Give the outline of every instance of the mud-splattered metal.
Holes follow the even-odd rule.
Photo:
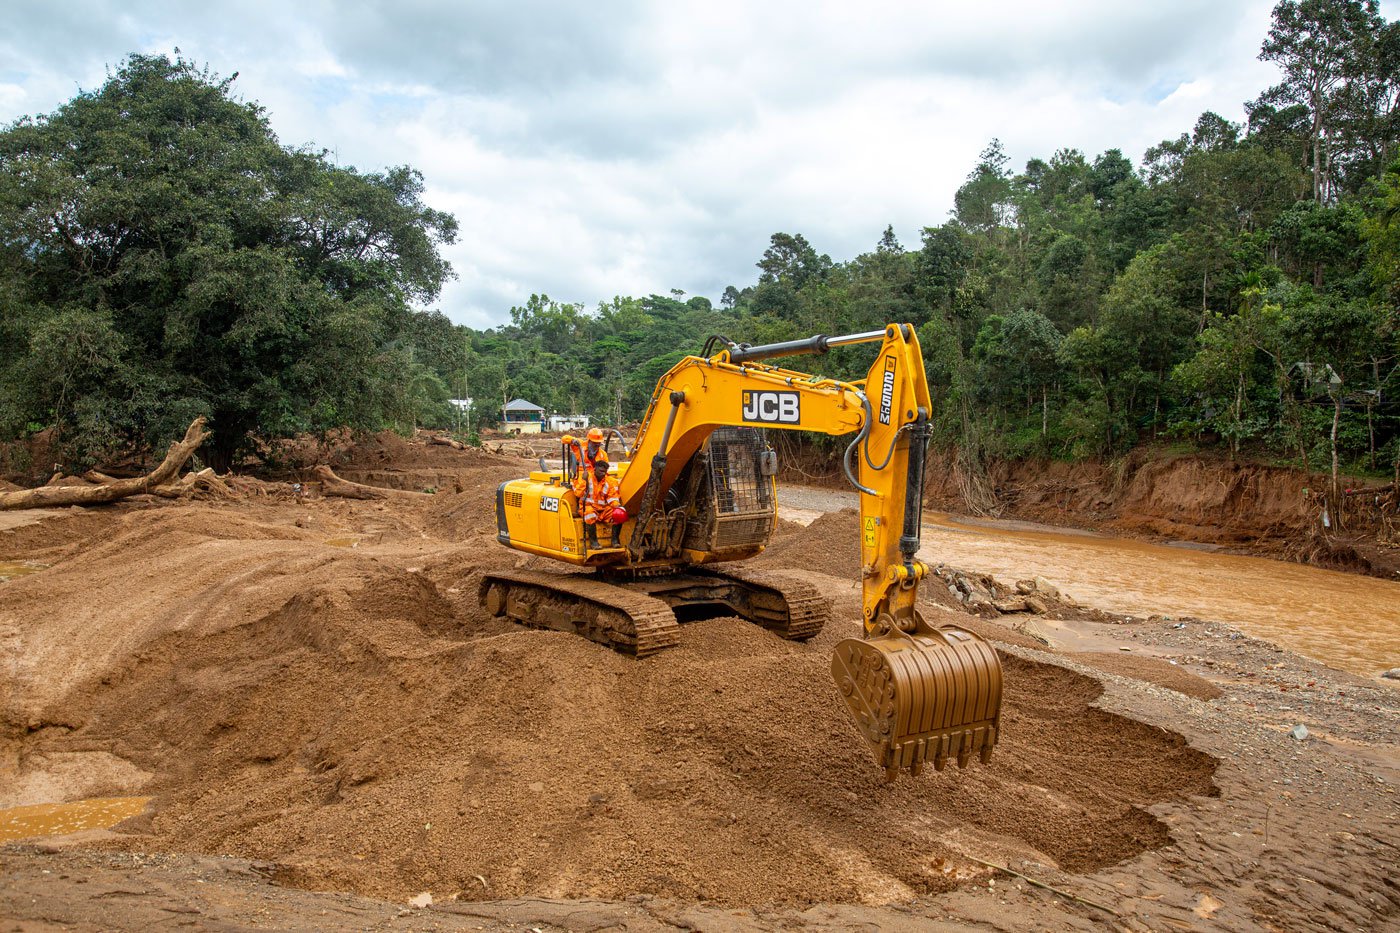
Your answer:
[[[979,636],[955,626],[933,628],[921,625],[918,634],[899,634],[866,640],[848,639],[837,644],[832,661],[832,674],[858,728],[891,781],[905,767],[917,775],[927,760],[941,771],[950,757],[965,768],[974,753],[986,765],[999,738],[1002,672],[995,650]]]

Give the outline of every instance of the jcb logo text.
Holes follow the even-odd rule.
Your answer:
[[[792,392],[743,391],[742,420],[746,422],[761,422],[794,424],[800,422],[800,399],[798,393]]]

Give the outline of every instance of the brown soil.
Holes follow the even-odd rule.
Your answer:
[[[859,513],[851,507],[823,514],[806,527],[792,525],[783,533],[777,534],[758,560],[770,566],[816,570],[853,581],[857,579],[861,566]]]
[[[1375,494],[1348,496],[1343,528],[1337,528],[1333,514],[1323,526],[1324,493],[1331,479],[1289,468],[1168,453],[1141,447],[1119,463],[1026,461],[994,463],[977,487],[981,492],[976,502],[968,500],[969,481],[952,457],[936,453],[929,462],[926,505],[966,514],[992,514],[1056,525],[1085,527],[1116,534],[1216,544],[1239,551],[1392,578],[1400,571],[1400,518],[1396,513],[1396,490],[1374,482],[1347,480],[1349,487],[1375,487]]]
[[[48,568],[0,584],[0,657],[11,689],[0,694],[0,772],[11,789],[2,805],[138,792],[155,796],[151,811],[87,846],[250,860],[288,886],[404,901],[423,891],[465,902],[527,897],[617,902],[609,922],[621,922],[623,903],[640,894],[720,912],[692,925],[725,927],[722,911],[926,903],[982,917],[962,900],[967,882],[991,877],[966,855],[1012,861],[1071,885],[1076,873],[1150,872],[1177,907],[1195,898],[1191,877],[1174,878],[1162,859],[1184,841],[1180,820],[1218,800],[1220,748],[1200,726],[1186,739],[1170,696],[1201,706],[1212,685],[1164,663],[1047,654],[1035,640],[926,600],[929,621],[969,625],[1000,642],[1007,683],[1003,738],[991,765],[883,782],[835,695],[827,668],[832,645],[859,630],[857,521],[853,512],[830,513],[804,528],[786,522],[759,564],[789,569],[829,597],[835,620],[809,644],[787,643],[733,617],[685,625],[679,647],[639,663],[571,635],[517,629],[477,608],[473,573],[483,568],[546,564],[495,544],[494,486],[521,473],[522,459],[386,439],[344,461],[367,469],[436,471],[454,478],[434,495],[370,502],[251,496],[210,502],[127,501],[0,532],[0,559],[38,559]],[[1095,666],[1148,685],[1135,708],[1105,696]],[[1045,897],[1036,908],[1044,926],[1072,925],[1096,912]],[[1302,844],[1315,829],[1304,821],[1286,831]],[[107,914],[105,924],[127,925],[136,915]]]
[[[1132,678],[1171,689],[1188,696],[1207,701],[1218,699],[1224,695],[1223,691],[1211,682],[1168,661],[1128,654],[1105,652],[1077,653],[1074,659],[1095,669]]]

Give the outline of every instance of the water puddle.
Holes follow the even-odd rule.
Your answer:
[[[48,565],[28,561],[19,562],[0,562],[0,583],[16,577],[31,574],[43,569]]]
[[[119,797],[115,798],[95,798],[66,803],[30,805],[0,810],[0,843],[42,836],[61,835],[87,830],[107,828],[143,812],[151,797]]]

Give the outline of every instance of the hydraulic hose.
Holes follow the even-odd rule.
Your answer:
[[[931,431],[931,427],[926,418],[906,426],[913,429],[908,458],[902,535],[900,539],[900,550],[906,567],[912,572],[914,557],[920,545],[922,500],[927,445]]]
[[[849,482],[862,493],[873,496],[877,496],[878,492],[861,484],[852,471],[850,463],[851,455],[868,435],[872,414],[872,410],[864,391],[855,392],[860,399],[865,413],[861,428],[851,443],[846,449],[842,458],[843,470]],[[868,462],[868,451],[866,457]]]
[[[736,346],[733,341],[723,335],[717,334],[713,334],[707,340],[702,351],[701,356],[708,358],[713,354],[715,344],[721,344],[726,348]]]

